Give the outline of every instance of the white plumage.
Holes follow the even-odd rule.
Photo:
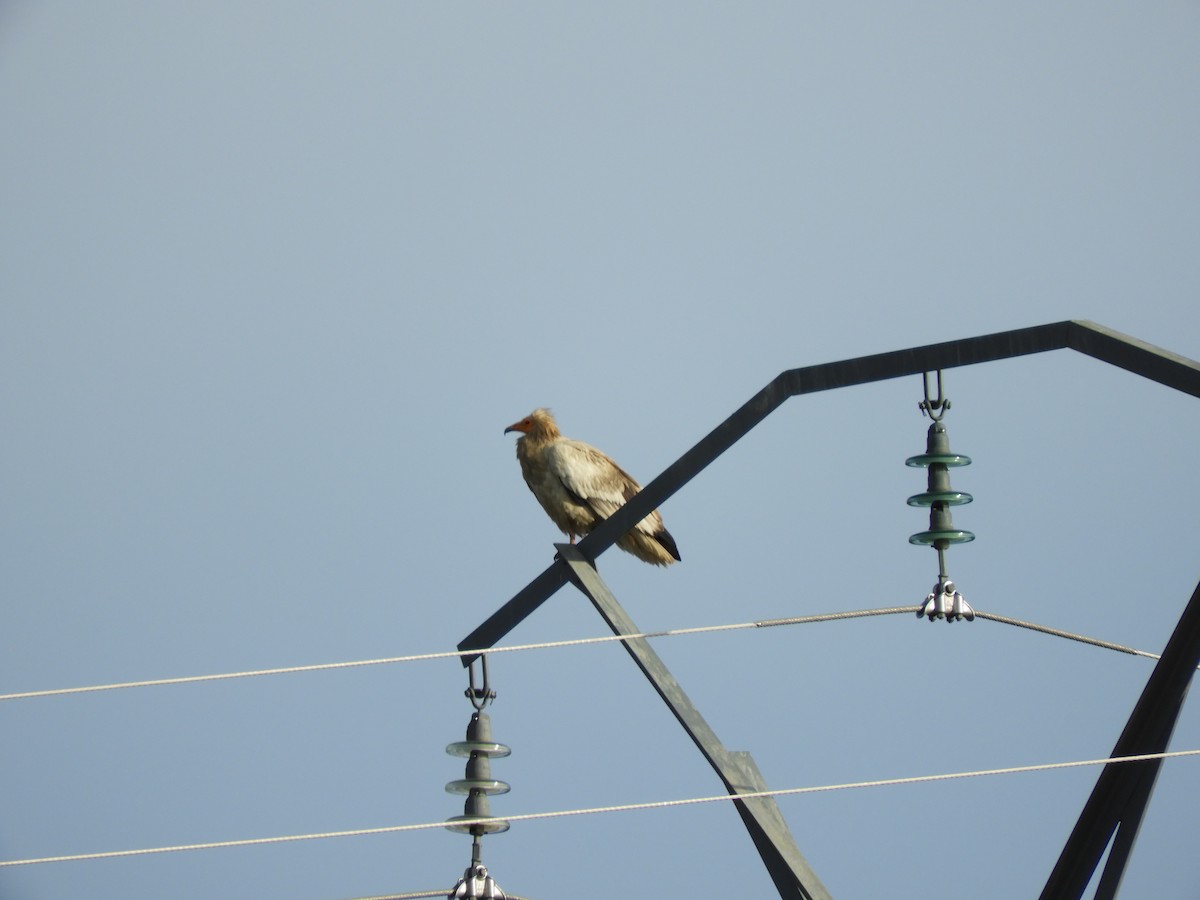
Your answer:
[[[562,436],[549,410],[539,409],[504,430],[523,433],[516,443],[516,452],[525,481],[543,509],[573,543],[577,535],[585,535],[641,490],[641,486],[611,459],[595,447]],[[680,559],[674,539],[666,530],[656,509],[617,541],[618,546],[646,562],[666,566]]]

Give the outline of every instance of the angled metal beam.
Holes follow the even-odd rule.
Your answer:
[[[759,771],[748,753],[727,750],[645,638],[633,638],[622,642],[627,651],[716,772],[731,796],[767,789]],[[829,894],[798,848],[773,798],[757,797],[733,801],[781,897],[799,900],[830,900]],[[591,561],[573,544],[556,544],[562,566],[569,571],[571,580],[592,603],[616,635],[632,635],[641,632],[598,574]]]
[[[945,369],[1069,348],[1200,398],[1200,363],[1087,321],[1065,321],[795,369],[781,373],[584,539],[579,546],[584,555],[594,560],[625,532],[671,496],[786,401],[789,397]],[[551,565],[458,644],[465,667],[478,657],[470,651],[492,647],[564,584],[559,567]]]
[[[1092,322],[1075,321],[1069,323],[1068,344],[1071,349],[1195,397],[1200,397],[1200,363]]]
[[[1102,880],[1113,897],[1157,775],[1161,760],[1105,766],[1041,893],[1041,900],[1077,900],[1081,897],[1115,831],[1119,830]],[[1189,687],[1200,660],[1200,588],[1198,584],[1112,751],[1111,758],[1165,752]]]
[[[585,555],[595,558],[653,509],[659,506],[791,397],[895,378],[935,370],[992,361],[1067,347],[1072,322],[1063,322],[1011,331],[788,370],[780,374],[606,520],[579,544]]]
[[[546,569],[501,607],[456,646],[461,651],[485,649],[492,647],[567,582],[567,571],[555,562]],[[478,658],[480,654],[467,652],[462,657],[463,666],[467,667]]]
[[[1151,764],[1143,769],[1136,780],[1127,805],[1127,811],[1120,820],[1093,900],[1115,900],[1145,812],[1147,807],[1163,760],[1150,760]]]

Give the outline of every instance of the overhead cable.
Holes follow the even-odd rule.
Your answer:
[[[975,615],[979,618],[993,621],[1035,631],[1053,636],[1060,637],[1098,647],[1117,651],[1132,655],[1158,660],[1161,655],[1140,650],[1123,645],[1021,620],[1001,615],[991,613],[976,611]]]
[[[463,651],[444,651],[362,660],[283,667],[204,675],[175,677],[66,688],[0,694],[0,701],[107,691],[121,689],[185,684],[273,675],[320,671],[463,657],[467,655],[488,654],[578,646],[646,638],[654,638],[800,624],[892,614],[915,612],[916,606],[882,608],[728,624],[671,629],[627,635],[612,635],[485,648]]]
[[[507,822],[530,821],[617,812],[627,812],[767,797],[782,797],[850,789],[871,788],[934,782],[977,777],[1026,773],[1062,769],[1200,756],[1200,749],[1188,750],[948,773],[741,793],[616,805],[504,816]],[[121,858],[177,852],[263,845],[332,838],[386,834],[445,828],[446,821],[388,826],[339,831],[179,845],[0,861],[0,868],[41,864]],[[463,819],[456,824],[468,825],[475,821]]]
[[[291,674],[455,658],[479,654],[490,654],[571,647],[613,642],[815,623],[899,614],[911,614],[919,610],[919,605],[887,607],[725,624],[668,629],[625,635],[610,635],[456,651],[443,651],[340,662],[302,665],[193,676],[185,676],[0,694],[0,701],[6,701],[101,692],[123,689],[187,684],[286,674]],[[1119,644],[996,614],[976,611],[977,617],[1136,656],[1158,660],[1160,655]]]

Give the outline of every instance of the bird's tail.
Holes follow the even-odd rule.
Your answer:
[[[656,565],[667,566],[681,559],[676,543],[670,533],[663,529],[652,534],[648,534],[635,529],[622,536],[616,543],[619,547],[645,562]]]

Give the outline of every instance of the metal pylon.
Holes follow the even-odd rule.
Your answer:
[[[1198,362],[1089,321],[1070,320],[787,370],[779,374],[576,545],[560,545],[560,557],[457,644],[465,667],[498,642],[570,580],[600,608],[601,604],[586,582],[611,597],[588,562],[596,558],[790,398],[889,379],[1065,349],[1069,349],[1149,379],[1161,385],[1200,398],[1200,366]],[[1042,894],[1043,900],[1079,897],[1087,882],[1073,893],[1062,885],[1077,878],[1080,864],[1092,873],[1110,838],[1117,832],[1097,897],[1103,900],[1113,897],[1159,769],[1157,761],[1106,767]],[[1131,755],[1165,749],[1200,653],[1200,591],[1198,587],[1112,755]],[[779,814],[776,805],[734,800],[776,882],[785,897],[828,896],[802,858],[789,834],[773,849],[760,842],[770,833],[779,834],[767,820]],[[719,751],[711,756],[695,731],[690,733],[734,796],[763,783],[748,755],[724,750],[653,652],[646,648]],[[686,729],[688,724],[658,682],[654,684]],[[654,682],[630,640],[626,646]],[[1191,668],[1181,683],[1179,669],[1189,659]],[[823,893],[795,893],[812,884]],[[1095,829],[1104,836],[1096,851]],[[783,893],[792,878],[793,893]],[[625,614],[614,598],[613,609]],[[626,627],[635,630],[625,615]]]

